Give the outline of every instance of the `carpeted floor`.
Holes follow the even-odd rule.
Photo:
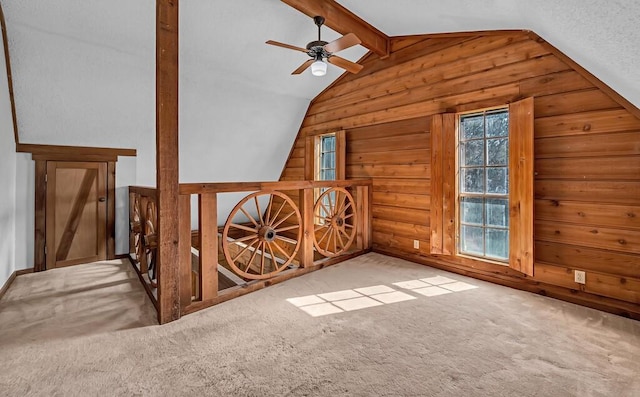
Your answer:
[[[182,395],[243,396],[640,396],[640,322],[375,254],[368,255],[279,284],[189,316],[165,326],[157,326],[153,309],[130,266],[117,261],[78,266],[18,277],[0,303],[0,396],[116,396],[123,395],[178,396]]]

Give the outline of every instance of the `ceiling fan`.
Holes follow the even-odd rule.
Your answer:
[[[361,41],[354,33],[349,33],[336,40],[332,41],[331,43],[321,40],[321,26],[325,23],[325,18],[321,16],[315,16],[314,21],[318,28],[318,40],[310,42],[306,45],[306,49],[299,47],[270,40],[265,43],[268,44],[303,52],[313,58],[308,60],[291,73],[295,75],[300,74],[311,66],[311,71],[314,76],[325,76],[327,68],[327,62],[344,69],[354,74],[359,72],[363,66],[335,55],[334,53],[361,43]]]

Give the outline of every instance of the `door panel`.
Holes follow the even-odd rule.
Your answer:
[[[46,231],[46,239],[47,253],[46,257],[47,269],[102,260],[106,258],[106,221],[107,205],[106,176],[107,164],[98,162],[60,162],[48,161],[47,166]]]

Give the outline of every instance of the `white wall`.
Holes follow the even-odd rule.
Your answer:
[[[16,164],[15,141],[8,85],[3,45],[0,45],[0,288],[6,282],[15,269],[15,244],[16,240],[15,225],[16,199]]]

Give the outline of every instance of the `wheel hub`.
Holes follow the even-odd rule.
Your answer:
[[[277,235],[276,230],[269,226],[262,226],[262,227],[258,229],[258,238],[262,241],[270,242],[274,241]]]
[[[333,218],[332,218],[331,222],[334,226],[339,228],[343,227],[345,222],[343,217],[337,216]]]

